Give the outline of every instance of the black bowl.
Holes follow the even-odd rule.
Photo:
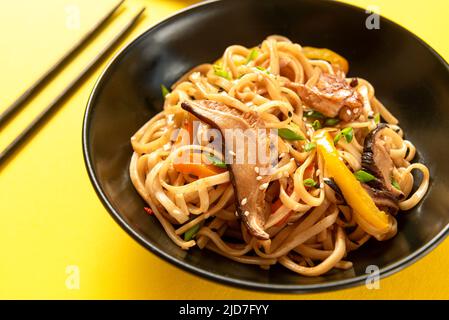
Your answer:
[[[447,63],[427,45],[411,33],[384,18],[380,18],[380,29],[368,30],[365,25],[367,14],[361,9],[333,1],[306,0],[302,1],[292,0],[279,1],[240,0],[201,3],[178,13],[146,31],[117,55],[100,77],[89,100],[85,115],[83,131],[83,147],[86,165],[92,182],[100,198],[115,220],[133,237],[152,252],[172,263],[196,274],[225,283],[260,290],[299,292],[335,289],[363,283],[371,269],[366,270],[369,265],[378,266],[383,277],[400,270],[431,250],[447,235],[449,223],[449,151],[447,145],[447,131],[449,127],[449,75]],[[277,266],[268,271],[234,262],[208,251],[196,249],[186,252],[174,245],[154,218],[149,218],[143,209],[144,203],[133,187],[128,174],[128,169],[131,153],[130,136],[162,107],[160,84],[170,85],[194,65],[213,61],[231,44],[255,45],[271,34],[285,35],[295,42],[310,46],[331,48],[346,57],[350,62],[351,74],[368,79],[376,89],[377,95],[399,119],[407,137],[416,145],[418,152],[417,159],[429,166],[432,178],[431,186],[424,200],[410,212],[401,213],[398,220],[399,228],[397,236],[386,242],[371,241],[348,257],[354,264],[353,269],[345,271],[335,270],[323,276],[312,278],[299,276],[282,267]]]

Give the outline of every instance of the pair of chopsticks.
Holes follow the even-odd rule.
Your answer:
[[[70,96],[73,92],[82,82],[85,78],[107,55],[134,26],[146,8],[142,8],[115,36],[93,59],[81,72],[80,74],[67,85],[57,97],[52,100],[48,106],[43,109],[19,135],[15,137],[11,143],[0,153],[0,165],[29,137],[31,133],[39,127],[42,123],[66,98]],[[15,113],[22,107],[55,75],[77,54],[84,45],[90,41],[114,14],[125,0],[121,0],[118,4],[111,9],[76,45],[58,61],[33,84],[0,115],[0,129],[11,117]]]

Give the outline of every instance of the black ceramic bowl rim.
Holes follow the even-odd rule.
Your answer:
[[[97,179],[95,171],[93,167],[89,147],[90,143],[89,136],[89,132],[92,110],[94,107],[93,101],[94,101],[104,80],[116,66],[121,56],[127,52],[136,44],[144,38],[146,34],[168,23],[173,19],[186,14],[197,8],[209,5],[222,0],[210,0],[186,7],[149,28],[130,42],[113,57],[96,82],[88,100],[83,120],[82,137],[82,143],[85,165],[91,182],[97,194],[101,201],[115,221],[132,237],[144,247],[161,258],[185,270],[210,280],[247,289],[252,289],[273,292],[279,292],[300,293],[324,291],[342,289],[359,285],[365,282],[369,275],[368,274],[342,280],[332,281],[325,283],[305,285],[289,285],[269,284],[230,278],[198,268],[173,257],[146,240],[125,221],[118,212],[108,200]],[[380,269],[380,277],[383,278],[399,271],[410,265],[426,255],[447,237],[449,233],[449,223],[433,238],[418,250],[410,254],[404,258],[392,264]],[[431,47],[424,41],[413,33],[394,22],[384,17],[381,18],[388,23],[392,24],[420,42],[423,45],[444,65],[449,73],[449,64]],[[361,8],[344,3],[338,2],[339,5],[348,7],[354,10],[362,10]],[[319,0],[321,1],[328,2],[328,0]]]

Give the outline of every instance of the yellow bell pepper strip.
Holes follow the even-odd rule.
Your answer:
[[[315,59],[324,60],[329,62],[333,65],[337,66],[346,74],[348,73],[349,67],[348,61],[343,57],[336,53],[331,50],[325,48],[303,47],[303,52],[305,56],[309,59]]]
[[[315,133],[314,137],[318,152],[322,157],[329,176],[333,178],[338,186],[341,190],[345,199],[349,205],[353,209],[354,213],[376,230],[376,234],[371,234],[380,240],[383,235],[387,234],[391,229],[390,216],[383,211],[379,210],[372,199],[352,173],[346,166],[342,160],[340,160],[332,138],[327,130],[320,130]]]

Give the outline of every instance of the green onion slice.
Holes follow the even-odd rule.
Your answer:
[[[162,96],[165,98],[170,92],[169,90],[165,85],[161,84],[161,88]]]
[[[211,163],[216,166],[220,168],[222,168],[226,169],[227,167],[226,163],[222,161],[213,155],[209,154],[206,155],[206,156]]]
[[[192,239],[196,234],[199,231],[200,227],[200,222],[189,229],[184,233],[184,241],[188,241]]]
[[[373,175],[363,170],[359,170],[354,173],[354,174],[357,180],[363,183],[369,182],[376,179]]]
[[[303,181],[303,185],[307,187],[315,187],[317,184],[318,183],[314,180],[310,178],[308,179],[307,179]]]
[[[311,142],[309,143],[308,143],[304,146],[304,150],[305,152],[309,152],[314,149],[316,148],[316,144]]]
[[[283,138],[289,140],[305,140],[305,138],[301,135],[297,133],[290,129],[286,128],[281,128],[279,129],[278,130],[278,135]]]

